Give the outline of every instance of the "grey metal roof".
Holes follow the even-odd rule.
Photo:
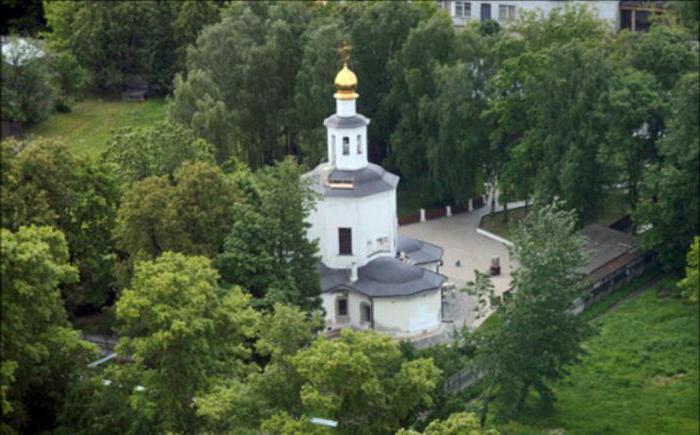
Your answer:
[[[348,117],[343,117],[336,114],[330,116],[324,120],[324,126],[331,128],[346,128],[350,129],[369,125],[370,120],[362,115],[358,114]]]
[[[359,197],[366,196],[390,190],[395,189],[399,181],[399,177],[396,175],[384,170],[381,166],[371,163],[361,169],[352,171],[348,170],[339,170],[327,163],[322,163],[304,176],[312,178],[311,188],[325,197]],[[333,182],[352,183],[352,188],[332,188],[328,182]]]
[[[632,235],[597,224],[593,224],[585,227],[578,233],[583,236],[585,240],[584,250],[589,254],[589,259],[587,264],[575,270],[579,273],[587,275],[619,257],[627,253],[634,251],[639,250],[639,243]]]
[[[445,278],[441,275],[414,265],[409,264],[392,257],[380,257],[362,267],[358,268],[358,279],[354,282],[350,282],[350,269],[332,269],[319,262],[319,271],[321,278],[321,292],[331,292],[342,289],[348,289],[356,291],[370,297],[385,297],[408,296],[435,289],[440,289]]]
[[[398,238],[397,251],[400,252],[404,252],[414,264],[423,264],[436,262],[442,260],[443,250],[441,247],[416,239],[411,238],[400,234]]]

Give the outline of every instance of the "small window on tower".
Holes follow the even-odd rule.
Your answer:
[[[349,137],[343,137],[343,155],[349,155],[350,151],[350,148]]]
[[[357,135],[357,154],[362,154],[362,137],[361,135]]]

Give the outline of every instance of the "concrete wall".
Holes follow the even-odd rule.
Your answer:
[[[391,190],[361,198],[343,197],[330,197],[319,200],[316,205],[316,210],[311,213],[309,217],[310,228],[307,235],[311,239],[319,239],[319,249],[323,262],[330,268],[350,268],[353,262],[359,267],[380,256],[395,256],[397,227],[396,222],[396,190]],[[352,228],[352,243],[353,255],[339,255],[338,227]],[[386,242],[381,243],[376,240],[385,238]]]
[[[387,298],[374,298],[374,326],[377,331],[384,332],[396,337],[405,337],[414,336],[437,330],[441,323],[441,310],[442,302],[440,290],[434,290],[411,296]]]

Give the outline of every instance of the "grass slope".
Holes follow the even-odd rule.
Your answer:
[[[636,296],[595,321],[600,333],[587,341],[585,347],[588,353],[579,365],[573,367],[569,376],[555,387],[557,401],[551,410],[540,409],[537,397],[533,392],[519,421],[502,427],[503,433],[538,434],[551,432],[573,434],[700,434],[698,378],[699,354],[699,310],[697,304],[689,305],[668,294],[668,289],[675,289],[674,281],[666,279],[660,282],[656,287]]]
[[[91,98],[74,104],[70,113],[57,113],[28,131],[29,136],[42,137],[58,140],[65,144],[78,155],[98,156],[105,148],[107,140],[114,129],[129,126],[134,127],[147,126],[164,119],[166,114],[166,105],[164,99],[152,99],[145,102],[135,102],[107,101],[95,98]]]

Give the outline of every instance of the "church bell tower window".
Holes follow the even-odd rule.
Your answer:
[[[362,137],[361,135],[357,135],[357,154],[362,154]]]
[[[350,151],[350,148],[349,137],[343,137],[343,145],[342,143],[343,149],[343,155],[349,155]]]

